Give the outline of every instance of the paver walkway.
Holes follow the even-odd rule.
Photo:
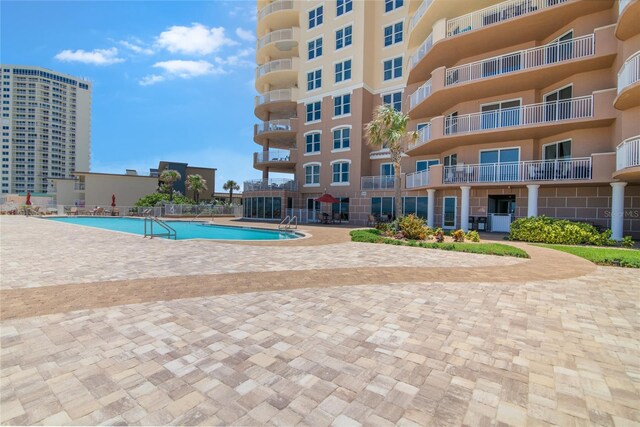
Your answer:
[[[69,424],[338,425],[640,425],[640,281],[636,270],[598,267],[564,253],[529,247],[533,259],[502,264],[505,258],[455,253],[455,262],[443,251],[359,244],[364,254],[375,248],[390,249],[380,268],[365,257],[357,267],[331,270],[331,264],[314,269],[312,260],[296,271],[250,268],[240,272],[216,270],[207,274],[161,277],[165,270],[160,268],[153,279],[137,276],[130,263],[121,260],[129,278],[92,282],[82,271],[77,282],[56,281],[31,258],[19,259],[31,249],[36,253],[49,245],[65,248],[66,268],[85,253],[97,254],[96,239],[107,254],[117,245],[133,245],[133,254],[144,241],[158,263],[172,242],[151,242],[125,235],[104,237],[107,231],[87,230],[59,235],[53,240],[28,240],[7,250],[5,243],[14,233],[46,235],[45,223],[21,219],[1,221],[2,273],[0,340],[0,423],[5,424]],[[5,266],[31,268],[35,285],[17,286],[14,279],[5,283]],[[314,249],[349,253],[355,244],[333,241]],[[249,246],[245,263],[265,254],[260,246]],[[292,255],[315,246],[310,238],[307,246],[288,247]],[[204,241],[217,250],[242,247]],[[208,254],[217,262],[226,254],[213,251]],[[104,268],[103,259],[84,261]],[[284,246],[265,246],[268,254]],[[424,263],[402,268],[418,259]],[[330,230],[336,236],[344,231]]]

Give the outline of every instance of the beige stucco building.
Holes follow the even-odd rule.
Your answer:
[[[433,226],[468,229],[470,216],[477,228],[506,232],[514,218],[541,215],[587,221],[613,230],[614,237],[631,234],[640,237],[640,143],[640,1],[568,0],[451,1],[447,0],[299,1],[280,0],[272,2],[258,1],[256,96],[255,113],[261,123],[256,125],[254,141],[263,148],[253,156],[254,166],[263,172],[262,179],[244,183],[245,217],[280,218],[288,212],[311,217],[320,206],[313,200],[326,191],[342,201],[331,208],[356,225],[365,223],[369,214],[384,215],[392,213],[394,179],[388,153],[371,149],[362,138],[375,106],[386,102],[411,115],[411,130],[419,130],[419,140],[408,148],[401,168],[404,212],[421,214]],[[269,179],[272,172],[291,172],[292,179]]]
[[[2,193],[36,192],[47,193],[49,179],[70,178],[74,170],[90,170],[91,118],[91,105],[92,83],[76,77],[39,67],[0,64],[2,88],[2,160],[0,164]]]

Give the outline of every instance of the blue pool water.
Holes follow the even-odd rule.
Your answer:
[[[192,239],[240,240],[279,240],[300,238],[298,234],[291,232],[284,232],[256,229],[204,224],[200,222],[174,221],[164,221],[176,230],[177,240]],[[136,234],[144,235],[144,220],[131,218],[91,217],[56,217],[46,219],[56,221]],[[165,232],[156,224],[153,232]]]

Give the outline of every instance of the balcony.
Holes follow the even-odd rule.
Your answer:
[[[258,63],[262,63],[269,59],[279,59],[297,57],[298,53],[299,27],[276,30],[269,33],[257,40],[256,45],[256,58]]]
[[[288,173],[293,173],[295,168],[295,162],[292,158],[292,152],[289,150],[268,150],[265,151],[254,153],[254,168],[260,170],[268,170],[269,172]]]
[[[416,188],[425,187],[429,185],[429,173],[427,169],[422,171],[415,172],[406,175],[405,181],[405,185],[406,189],[412,189]]]
[[[408,154],[413,156],[429,154],[437,154],[447,149],[467,145],[528,139],[536,139],[575,129],[581,129],[608,126],[615,120],[616,114],[612,106],[615,89],[596,92],[592,95],[551,102],[533,104],[449,117],[434,117],[428,126],[420,130],[417,141],[408,147]]]
[[[616,171],[614,174],[614,178],[622,180],[640,181],[640,136],[634,136],[634,137],[627,139],[617,146],[616,153]]]
[[[85,191],[85,183],[83,182],[78,182],[74,183],[74,191]]]
[[[561,28],[564,22],[572,22],[575,18],[610,8],[614,0],[606,0],[590,2],[581,2],[574,0],[510,0],[505,2],[449,20],[441,19],[433,24],[431,33],[409,59],[409,67],[408,84],[413,84],[422,80],[439,66],[451,67],[461,58],[476,56],[485,52],[535,40],[542,40]],[[503,34],[510,34],[509,38],[505,38]],[[476,31],[482,31],[481,37]]]
[[[297,191],[298,187],[297,181],[285,178],[267,178],[263,179],[244,181],[243,186],[243,193],[254,191]]]
[[[640,1],[636,0],[619,0],[618,8],[619,16],[615,33],[617,38],[623,41],[625,41],[636,35],[640,32],[640,28],[637,23],[640,22]]]
[[[448,166],[443,167],[443,184],[464,184],[481,183],[485,184],[496,183],[527,182],[552,181],[575,181],[590,180],[592,175],[591,157],[582,158],[551,160],[539,160],[499,163],[475,164]]]
[[[268,4],[259,10],[257,17],[258,22],[257,27],[258,34],[263,34],[267,29],[290,28],[298,25],[298,11],[294,9],[294,4],[293,0],[279,0]]]
[[[256,89],[260,92],[266,87],[271,87],[290,88],[296,86],[299,68],[299,58],[288,58],[286,59],[280,59],[268,62],[256,68],[255,83]]]
[[[297,119],[280,119],[267,121],[254,125],[254,142],[263,146],[267,139],[269,142],[269,146],[275,148],[283,148],[288,149],[294,147],[296,143],[296,129]]]
[[[604,27],[593,34],[562,42],[556,42],[533,48],[497,56],[450,68],[441,67],[434,70],[431,78],[416,90],[410,97],[410,112],[413,117],[429,117],[455,105],[468,100],[470,92],[475,99],[517,92],[535,88],[546,87],[561,79],[578,73],[610,67],[616,56],[616,42],[613,32],[613,27]]]
[[[620,110],[625,110],[640,105],[640,50],[625,61],[618,74],[618,86],[617,90],[618,94],[614,102],[614,106]]]
[[[394,175],[385,175],[381,176],[361,176],[361,190],[392,190],[395,188],[395,184],[396,180]]]
[[[268,120],[271,113],[286,114],[292,116],[296,115],[296,109],[297,89],[293,88],[287,89],[279,89],[270,91],[255,97],[255,105],[254,114],[259,118],[263,120]]]

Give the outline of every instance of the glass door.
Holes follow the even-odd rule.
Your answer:
[[[456,209],[457,197],[443,197],[443,229],[455,229],[456,223]]]
[[[566,87],[548,94],[544,96],[545,108],[545,117],[546,121],[553,121],[570,118],[571,114],[572,85]]]
[[[316,199],[313,198],[307,198],[307,206],[308,216],[309,220],[314,221],[316,221],[320,213],[321,203],[314,200]]]

